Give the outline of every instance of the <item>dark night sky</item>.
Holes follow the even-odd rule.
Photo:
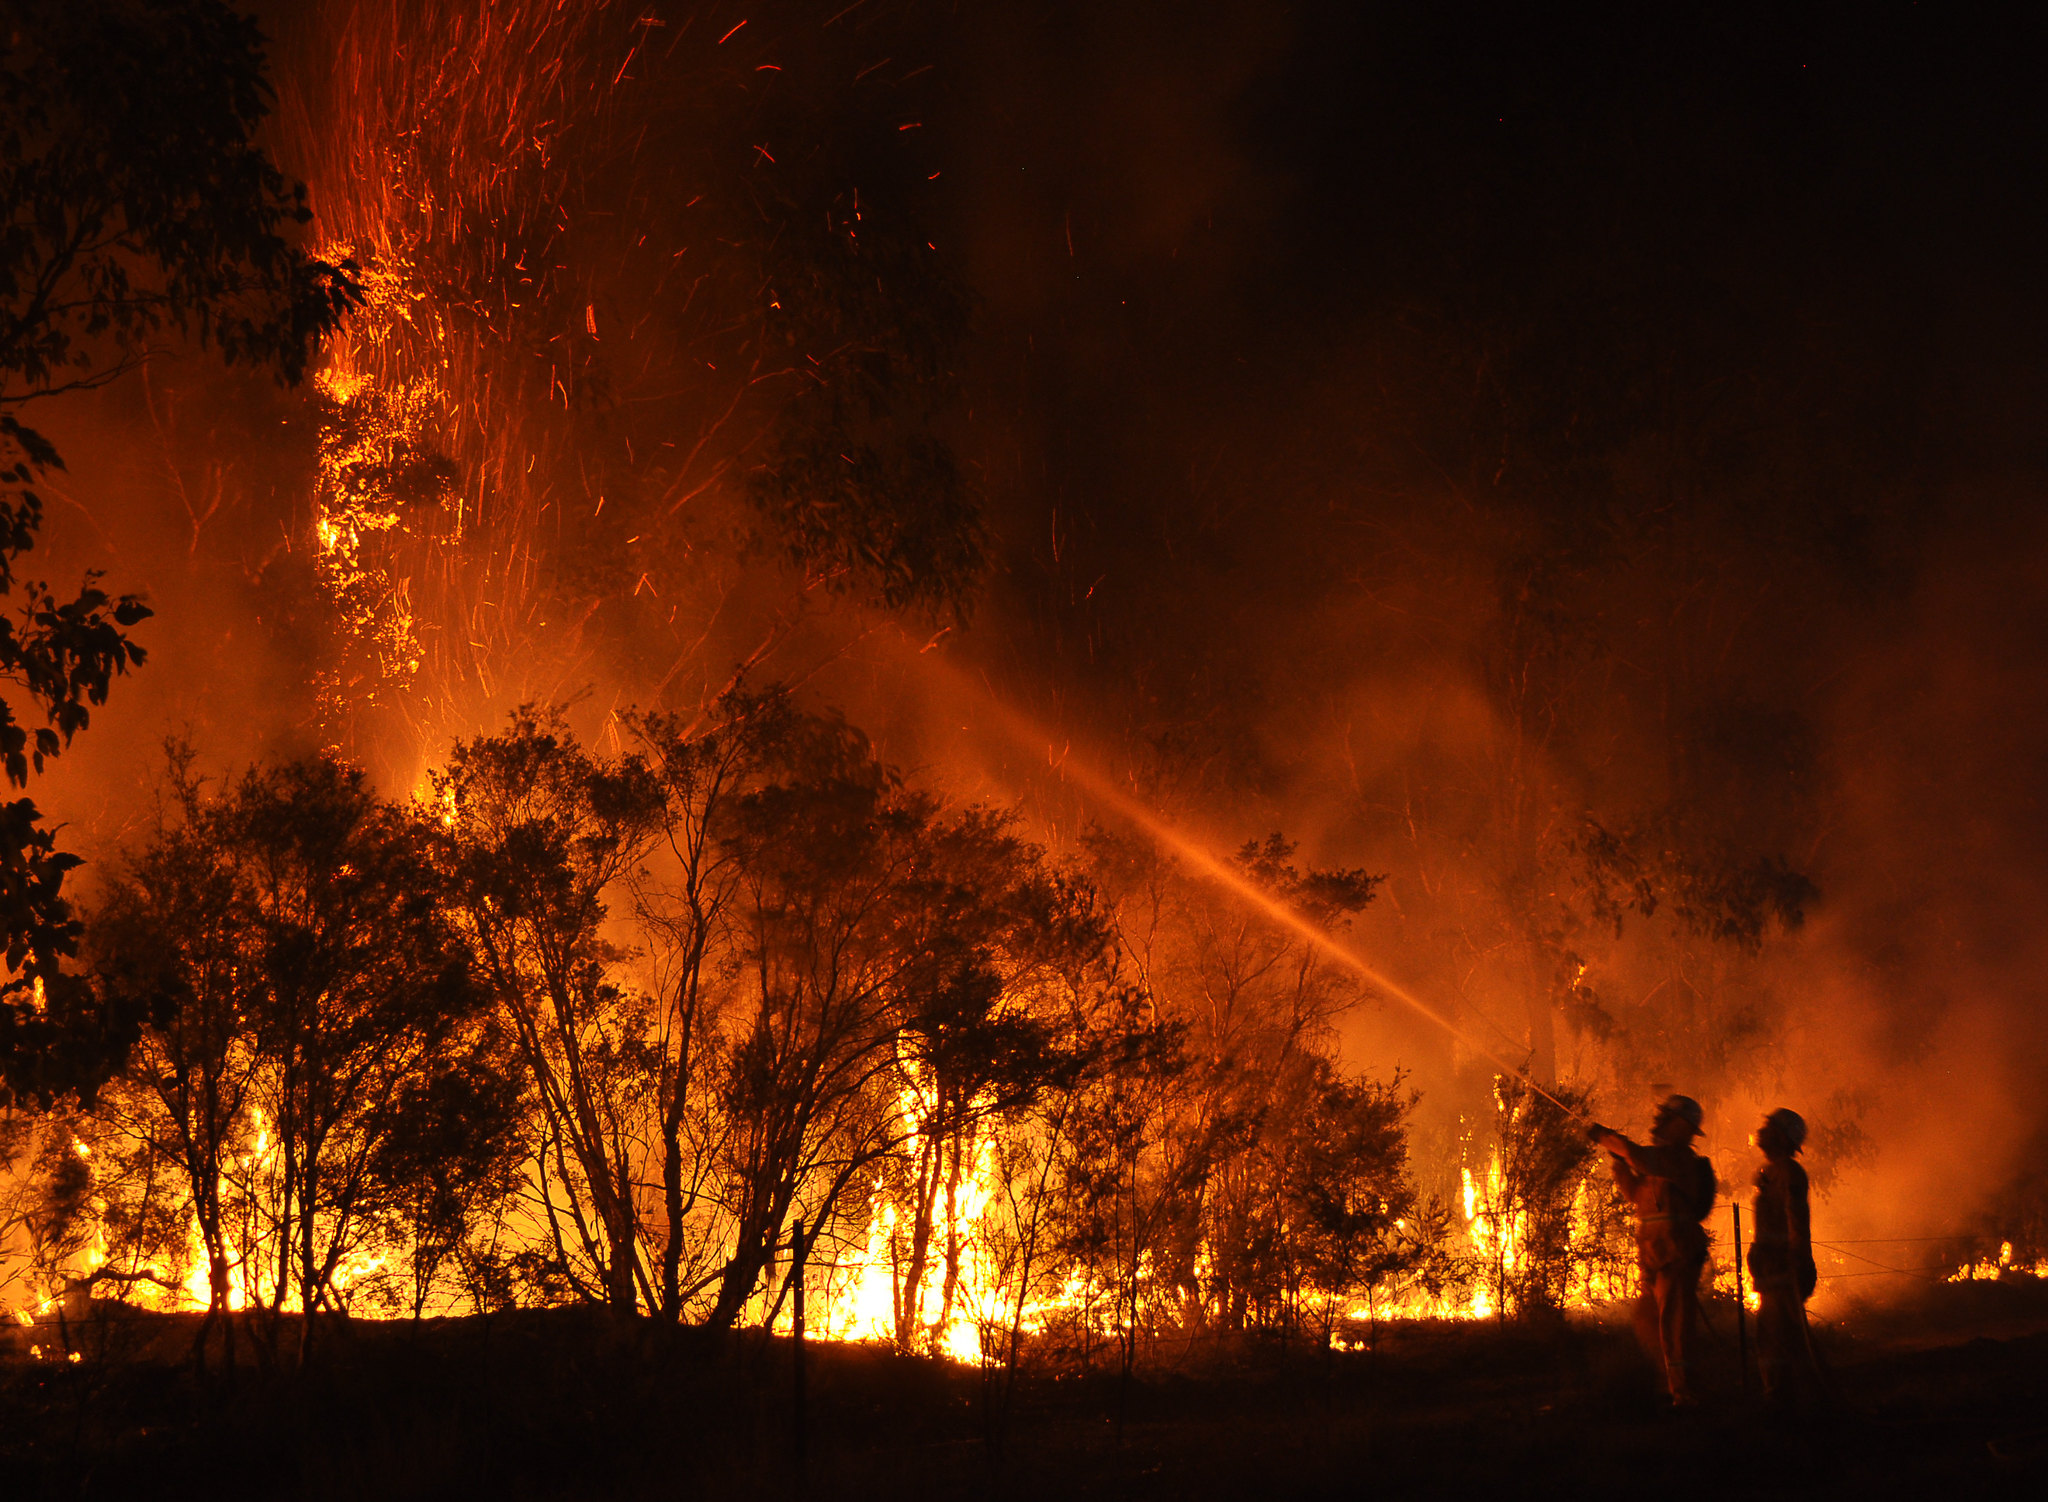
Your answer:
[[[1354,380],[1392,391],[1374,447],[1381,468],[1468,460],[1488,419],[1468,393],[1483,363],[1534,404],[1518,449],[1553,447],[1574,427],[1581,461],[1652,423],[1640,384],[1660,373],[1694,387],[1751,384],[1754,408],[1733,421],[1823,424],[1828,441],[1863,450],[1876,488],[1939,488],[1962,475],[2038,475],[2042,115],[2026,73],[2037,41],[1939,8],[1617,7],[1613,8],[1119,5],[1034,8],[979,21],[955,62],[941,150],[959,155],[961,225],[992,338],[989,403],[1016,402],[1034,437],[1019,488],[1060,492],[1080,536],[1073,572],[1125,571],[1215,507],[1189,448],[1290,448],[1308,469],[1347,439],[1317,402],[1332,382]],[[1867,492],[1808,502],[1834,518],[1859,523],[1877,502]]]
[[[1006,550],[978,649],[1029,683],[1052,667],[1064,693],[1093,682],[1113,718],[1138,683],[1166,721],[1220,723],[1275,691],[1274,647],[1309,658],[1328,623],[1300,624],[1305,608],[1422,567],[1469,575],[1475,547],[1511,573],[1524,553],[1549,562],[1561,604],[1612,638],[1692,574],[1774,575],[1743,650],[1767,646],[1803,690],[1885,635],[1924,568],[1946,548],[2010,550],[2048,467],[2040,409],[2045,306],[2038,276],[2045,119],[2026,76],[2030,38],[1939,9],[1750,7],[1198,6],[1124,4],[992,9],[941,28],[933,147],[950,183],[944,214],[983,309],[971,375],[976,434]],[[1659,550],[1671,564],[1660,581],[1618,566]]]

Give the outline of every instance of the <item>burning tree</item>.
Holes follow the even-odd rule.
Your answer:
[[[1405,1123],[1417,1097],[1403,1093],[1400,1080],[1345,1079],[1328,1059],[1317,1059],[1302,1104],[1268,1146],[1267,1201],[1260,1209],[1262,1246],[1270,1249],[1267,1281],[1279,1289],[1288,1320],[1295,1325],[1319,1327],[1321,1338],[1328,1343],[1341,1316],[1362,1302],[1369,1311],[1391,1287],[1414,1286],[1439,1296],[1460,1271],[1446,1248],[1446,1209],[1419,1196],[1410,1171]]]
[[[136,1269],[153,1263],[178,1277],[192,1260],[207,1313],[196,1344],[203,1357],[211,1327],[248,1296],[241,1247],[230,1239],[228,1169],[235,1158],[252,1150],[256,1054],[246,1030],[253,1006],[240,968],[243,913],[233,874],[198,830],[210,813],[185,755],[172,760],[173,812],[161,809],[153,839],[108,886],[92,922],[95,967],[112,992],[144,1001],[150,1019],[103,1114],[102,1147],[125,1193],[110,1193],[129,1224],[114,1263]],[[229,1362],[234,1351],[232,1325],[226,1335]]]
[[[894,1324],[906,1345],[947,1324],[963,1258],[957,1199],[974,1169],[979,1123],[1013,1113],[1075,1066],[1044,988],[1086,967],[1104,939],[1083,889],[1055,874],[1003,816],[981,809],[948,812],[876,761],[865,739],[836,716],[800,712],[784,694],[729,694],[697,722],[658,714],[631,718],[632,749],[608,758],[583,747],[560,723],[522,712],[507,732],[462,745],[438,782],[464,929],[519,1047],[541,1116],[531,1190],[558,1275],[622,1313],[643,1307],[729,1326],[750,1307],[781,1256],[860,1233],[841,1224],[880,1174],[903,1204],[906,1234]],[[947,1269],[937,1310],[921,1307],[928,1263]]]
[[[896,1073],[906,1138],[883,1178],[885,1201],[895,1212],[888,1248],[895,1339],[900,1349],[940,1349],[965,1300],[1001,1300],[1000,1287],[963,1288],[963,1271],[970,1252],[980,1264],[988,1236],[985,1180],[995,1137],[1014,1130],[1043,1099],[1070,1091],[1094,1063],[1093,1041],[1078,1024],[1101,981],[1108,934],[1086,888],[1046,864],[1043,851],[1018,837],[1008,816],[970,808],[933,825],[919,876],[940,924],[908,996],[896,1043]],[[935,1260],[942,1271],[936,1310],[926,1308],[928,1269]],[[993,1312],[985,1307],[970,1311],[981,1323]],[[984,1285],[995,1271],[983,1265]]]
[[[1502,1316],[1550,1313],[1592,1293],[1601,1274],[1614,1283],[1634,1250],[1617,1196],[1583,1131],[1588,1092],[1561,1084],[1540,1092],[1524,1077],[1504,1073],[1495,1077],[1494,1144],[1481,1172],[1465,1167],[1466,1210],[1487,1308]]]
[[[417,1321],[430,1305],[449,1308],[455,1301],[445,1289],[449,1264],[453,1262],[456,1285],[478,1311],[511,1303],[508,1249],[501,1245],[506,1222],[525,1179],[530,1113],[512,1041],[498,1019],[486,1019],[432,1068],[410,1078],[388,1110],[389,1126],[379,1132],[369,1170],[382,1244],[404,1257],[403,1271],[384,1267],[369,1292],[382,1307],[407,1309]]]
[[[1298,1189],[1284,1176],[1307,1169],[1310,1159],[1289,1136],[1331,1104],[1332,1020],[1358,999],[1354,984],[1315,945],[1180,869],[1149,846],[1096,837],[1097,872],[1118,913],[1118,931],[1161,1014],[1182,1030],[1188,1067],[1156,1128],[1160,1221],[1149,1247],[1162,1288],[1175,1290],[1179,1319],[1234,1330],[1293,1321],[1296,1306],[1288,1290],[1300,1267],[1283,1203]],[[1234,862],[1251,882],[1321,929],[1339,931],[1370,902],[1378,878],[1357,870],[1304,870],[1293,864],[1294,846],[1277,834],[1239,849]],[[1402,1200],[1401,1173],[1390,1161],[1377,1193],[1390,1204]],[[1357,1104],[1378,1098],[1365,1086]]]
[[[1042,977],[1075,967],[1101,939],[1074,904],[1072,887],[1051,878],[1041,850],[1016,837],[1005,818],[974,808],[949,813],[874,760],[865,739],[834,718],[795,719],[778,748],[778,776],[739,798],[728,840],[743,877],[735,912],[739,989],[723,1062],[723,1200],[735,1223],[734,1250],[710,1317],[715,1325],[737,1318],[793,1214],[803,1212],[812,1239],[851,1209],[848,1193],[882,1175],[908,1214],[907,1239],[890,1243],[895,1338],[907,1345],[947,1324],[961,1265],[957,1216],[938,1217],[942,1193],[952,1209],[972,1163],[976,1125],[1026,1104],[1071,1066],[1051,1021],[1029,1005]],[[938,1311],[923,1309],[924,1270],[938,1228],[946,1276]]]
[[[974,1243],[985,1276],[974,1294],[975,1350],[986,1367],[1000,1367],[1004,1378],[991,1422],[999,1429],[1008,1412],[1028,1332],[1035,1347],[1089,1360],[1101,1339],[1101,1303],[1112,1300],[1118,1332],[1133,1324],[1121,1317],[1136,1291],[1121,1275],[1138,1240],[1120,1214],[1115,1189],[1132,1180],[1145,1144],[1142,1097],[1169,1091],[1185,1064],[1180,1029],[1164,1025],[1140,988],[1121,977],[1119,950],[1111,945],[1091,952],[1057,981],[1062,1045],[1072,1062],[1048,1087],[994,1124],[979,1177],[989,1188]],[[1073,910],[1091,929],[1111,922],[1092,886],[1072,881]],[[1111,1187],[1109,1199],[1083,1199],[1087,1187]]]
[[[1053,1333],[1083,1362],[1092,1360],[1105,1332],[1114,1340],[1119,1366],[1127,1378],[1135,1366],[1145,1329],[1177,1315],[1176,1302],[1186,1291],[1157,1277],[1187,1183],[1184,1161],[1167,1152],[1171,1128],[1190,1108],[1184,1026],[1162,1018],[1152,998],[1134,988],[1114,995],[1109,1015],[1096,1024],[1107,1032],[1115,1065],[1089,1081],[1089,1088],[1059,1122],[1063,1132],[1054,1141],[1059,1179],[1053,1214],[1057,1251],[1075,1287],[1056,1309]]]
[[[1337,1068],[1330,1020],[1351,996],[1295,933],[1236,915],[1153,850],[1097,839],[1092,860],[1121,905],[987,807],[950,809],[885,766],[851,725],[775,693],[727,695],[701,717],[627,716],[619,751],[586,748],[559,717],[521,710],[504,732],[458,745],[427,800],[402,808],[371,796],[360,772],[323,758],[279,763],[208,790],[178,758],[158,829],[109,882],[92,927],[98,982],[148,1014],[141,1049],[47,1182],[52,1225],[91,1226],[90,1277],[206,1304],[202,1343],[236,1309],[260,1308],[275,1352],[284,1313],[367,1307],[390,1312],[575,1298],[720,1327],[775,1320],[793,1260],[825,1263],[821,1324],[1015,1369],[1027,1349],[1066,1347],[1088,1361],[1111,1339],[1127,1373],[1151,1335],[1315,1327],[1326,1341],[1353,1303],[1452,1278],[1440,1209],[1418,1196],[1407,1166],[1409,1095]],[[1277,837],[1239,852],[1240,870],[1327,926],[1364,907],[1371,878],[1296,868]]]
[[[659,704],[715,696],[735,660],[758,664],[839,598],[930,616],[964,608],[983,569],[987,541],[976,484],[949,442],[969,296],[917,213],[935,171],[921,136],[902,127],[908,55],[879,40],[904,22],[872,13],[836,28],[777,0],[716,25],[706,10],[505,0],[485,12],[456,0],[304,5],[282,23],[300,66],[284,132],[320,192],[323,232],[362,263],[366,305],[318,371],[315,416],[323,435],[313,517],[296,522],[338,642],[321,668],[314,717],[336,739],[377,752],[396,734],[422,754],[522,698],[559,694],[562,676],[615,671]]]
[[[560,723],[522,709],[506,732],[460,745],[435,787],[447,822],[456,911],[475,958],[476,970],[514,1035],[539,1111],[544,1134],[534,1145],[535,1192],[553,1245],[553,1271],[572,1286],[628,1314],[652,1291],[642,1251],[638,1187],[649,1079],[649,999],[616,983],[611,969],[623,956],[606,934],[609,903],[657,828],[661,792],[638,760],[610,766],[583,749]]]
[[[358,1282],[382,1269],[389,1222],[406,1220],[415,1186],[392,1172],[421,1133],[432,1135],[450,1173],[479,1151],[465,1137],[494,1132],[491,1118],[433,1116],[437,1102],[467,1093],[495,1056],[462,942],[445,913],[431,828],[411,810],[377,800],[358,771],[318,757],[252,771],[211,795],[182,772],[174,782],[173,816],[110,884],[94,920],[94,959],[109,992],[135,998],[149,1014],[142,1046],[100,1134],[112,1166],[102,1192],[142,1205],[169,1189],[190,1209],[210,1324],[236,1306],[266,1310],[274,1350],[286,1309],[300,1311],[299,1356],[311,1347],[316,1312],[345,1308]],[[135,1214],[136,1243],[109,1252],[139,1265],[184,1260],[162,1243],[162,1218]]]
[[[758,778],[774,726],[789,710],[780,696],[728,695],[710,724],[657,714],[637,718],[632,727],[661,795],[648,859],[632,879],[634,910],[655,1000],[653,1035],[655,1135],[665,1239],[661,1247],[658,1309],[670,1321],[683,1317],[686,1286],[694,1296],[715,1274],[718,1246],[702,1225],[722,1125],[710,1105],[727,1002],[731,911],[741,892],[738,862],[722,838],[731,802]]]

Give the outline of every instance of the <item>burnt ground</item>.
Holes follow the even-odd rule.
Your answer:
[[[977,1372],[861,1348],[812,1348],[807,1455],[795,1455],[789,1345],[749,1338],[718,1344],[644,1327],[624,1332],[586,1311],[324,1330],[326,1352],[306,1371],[250,1367],[201,1379],[175,1357],[191,1342],[190,1320],[116,1316],[65,1331],[16,1330],[0,1360],[0,1498],[180,1497],[313,1499],[751,1497],[1176,1498],[1414,1496],[1733,1498],[2040,1496],[2048,1485],[2048,1288],[1983,1284],[1930,1290],[1915,1303],[1841,1317],[1823,1329],[1833,1395],[1807,1411],[1775,1414],[1741,1393],[1728,1306],[1701,1373],[1711,1399],[1697,1412],[1665,1410],[1621,1321],[1543,1325],[1382,1326],[1375,1349],[1332,1354],[1269,1343],[1156,1352],[1138,1380],[1093,1376],[1023,1382],[998,1445],[989,1436],[1001,1406]],[[80,1348],[80,1361],[57,1359],[60,1337]]]

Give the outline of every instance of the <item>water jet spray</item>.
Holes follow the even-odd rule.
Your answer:
[[[1591,1116],[1544,1088],[1523,1069],[1507,1061],[1435,1007],[1386,974],[1337,937],[1243,875],[1187,833],[1114,785],[1067,746],[1054,763],[1055,770],[1097,803],[1104,804],[1210,881],[1344,966],[1379,993],[1398,1002],[1463,1043],[1573,1118],[1591,1123]],[[1046,729],[1006,703],[984,682],[921,655],[927,669],[947,677],[954,692],[977,694],[990,712],[990,720],[1013,744],[1033,750],[1054,743]]]

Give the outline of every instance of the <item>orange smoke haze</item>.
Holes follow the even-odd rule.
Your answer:
[[[1915,1237],[1992,1218],[2044,1144],[2048,710],[2048,531],[2021,522],[2048,471],[1971,391],[2001,385],[2026,323],[1995,339],[1974,302],[1938,328],[1875,267],[1826,285],[1836,241],[1762,217],[1704,256],[1751,328],[1854,327],[1820,356],[1796,338],[1731,354],[1698,329],[1675,336],[1698,394],[1737,374],[1819,414],[1739,456],[1715,406],[1595,451],[1546,447],[1594,402],[1606,351],[1531,354],[1509,314],[1553,300],[1576,311],[1613,268],[1572,271],[1634,181],[1607,159],[1533,168],[1590,227],[1558,248],[1511,249],[1536,210],[1481,191],[1514,175],[1482,146],[1429,134],[1451,112],[1408,84],[1336,123],[1386,154],[1318,139],[1291,102],[1338,23],[1313,7],[1298,29],[1223,9],[1167,28],[1168,6],[1111,6],[1055,36],[1007,15],[909,24],[880,79],[931,155],[930,198],[903,202],[980,299],[951,436],[981,479],[995,536],[993,571],[969,620],[893,615],[831,595],[739,543],[748,395],[703,328],[639,324],[666,269],[635,237],[686,232],[702,121],[802,86],[816,18],[762,15],[717,51],[729,6],[593,7],[572,34],[513,5],[504,19],[565,50],[509,102],[346,50],[413,25],[462,55],[445,18],[477,7],[325,2],[278,22],[279,157],[310,182],[320,237],[414,256],[406,309],[332,354],[368,377],[440,382],[439,441],[459,473],[431,523],[401,522],[376,578],[413,613],[423,665],[337,721],[313,703],[338,650],[317,567],[318,413],[312,396],[259,389],[185,359],[43,418],[68,460],[37,566],[55,580],[91,567],[151,598],[150,653],[38,792],[88,857],[135,837],[167,735],[189,736],[211,769],[335,740],[405,795],[453,738],[493,727],[522,700],[562,700],[595,740],[628,705],[695,706],[742,663],[846,710],[896,763],[957,799],[1013,803],[1055,848],[1072,852],[1091,821],[1136,820],[1191,863],[1281,830],[1309,863],[1385,874],[1344,945],[1376,994],[1343,1020],[1347,1062],[1418,1086],[1417,1155],[1441,1175],[1501,1064],[1592,1086],[1605,1120],[1641,1128],[1657,1091],[1698,1095],[1724,1182],[1747,1181],[1755,1119],[1790,1104],[1814,1124],[1820,1235]],[[1675,808],[1713,849],[1783,858],[1819,890],[1803,928],[1768,928],[1754,952],[1689,933],[1668,906],[1603,927],[1571,882],[1587,820],[1619,832]],[[575,326],[546,327],[504,272],[532,249]],[[408,192],[446,189],[433,172],[495,173],[463,204],[385,201],[405,150]],[[554,394],[570,366],[609,392],[602,412]],[[731,89],[713,101],[654,92],[702,76]],[[1685,219],[1643,234],[1650,250],[1689,238]],[[461,135],[446,148],[403,135],[422,122]],[[1458,307],[1433,277],[1490,288]],[[546,149],[511,138],[547,119]]]

